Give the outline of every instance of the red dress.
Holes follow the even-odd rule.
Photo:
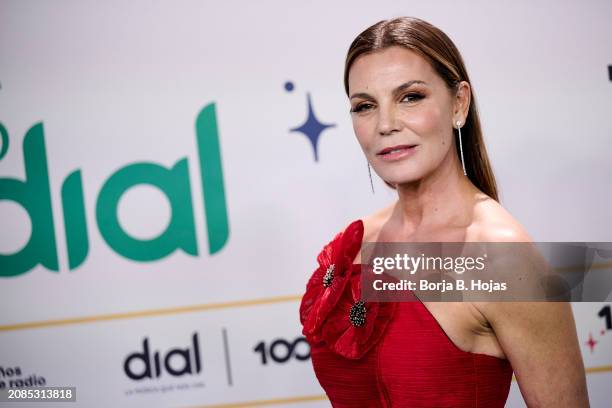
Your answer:
[[[300,307],[300,318],[305,336],[311,347],[311,357],[316,376],[334,407],[419,407],[444,408],[503,407],[508,396],[513,370],[508,360],[486,355],[462,351],[450,340],[427,308],[415,296],[415,301],[401,302],[375,302],[365,303],[360,301],[360,265],[352,263],[360,248],[363,237],[363,222],[356,220],[324,247],[317,258],[319,265],[308,282]]]

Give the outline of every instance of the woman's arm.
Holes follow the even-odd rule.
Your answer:
[[[505,354],[513,367],[519,387],[528,407],[552,407],[556,408],[569,407],[573,408],[589,406],[584,365],[578,342],[574,318],[570,304],[566,302],[482,302],[474,304],[490,323]]]
[[[576,331],[576,326],[570,302],[518,302],[509,301],[505,302],[473,302],[491,326],[504,353],[512,365],[521,393],[529,408],[550,408],[578,408],[589,407],[588,395],[584,365]],[[503,271],[515,271],[511,277],[516,288],[516,294],[532,299],[542,299],[541,274],[545,270],[537,253],[530,246],[520,246],[506,255],[503,251],[497,259],[503,267]],[[497,222],[482,231],[482,242],[533,242],[526,230],[509,215],[492,217]]]

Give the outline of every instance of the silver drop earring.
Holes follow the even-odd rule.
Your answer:
[[[461,161],[464,174],[465,175],[467,175],[465,167],[463,152],[462,146],[461,127],[461,122],[459,121],[456,122],[458,133],[460,149]]]
[[[369,161],[367,161],[368,171],[370,182],[373,195],[375,193],[372,179],[370,166]]]

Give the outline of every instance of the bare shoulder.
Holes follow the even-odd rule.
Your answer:
[[[395,204],[392,204],[363,217],[362,220],[364,224],[364,235],[363,242],[371,242],[376,241],[379,234],[382,228],[389,219],[392,212]]]
[[[474,208],[474,217],[471,229],[472,240],[479,242],[532,242],[533,240],[522,224],[518,221],[499,203],[488,196],[479,201]]]
[[[382,228],[389,218],[392,212],[394,204],[387,206],[361,218],[364,228],[363,242],[377,242],[379,234]],[[355,258],[354,263],[361,263],[361,252],[359,252]]]
[[[513,368],[521,392],[528,406],[549,407],[589,407],[584,367],[577,337],[575,323],[570,303],[561,302],[471,302],[489,324],[496,336],[498,342]],[[488,199],[478,203],[474,212],[475,238],[481,242],[534,242],[526,230],[510,213],[494,200]]]

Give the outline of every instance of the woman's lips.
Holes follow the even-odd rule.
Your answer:
[[[416,151],[418,145],[409,146],[405,145],[403,146],[397,146],[390,149],[385,149],[380,153],[376,154],[384,161],[395,161],[403,159],[412,156]],[[381,153],[386,151],[388,153]]]

